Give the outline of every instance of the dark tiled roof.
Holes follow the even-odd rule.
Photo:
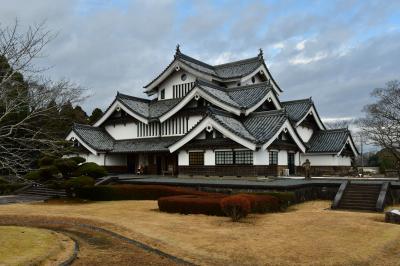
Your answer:
[[[114,140],[103,128],[99,127],[94,127],[86,125],[74,124],[72,131],[78,135],[80,139],[93,149],[97,151],[106,151],[114,153],[157,151],[169,151],[168,147],[180,139],[183,136],[169,137],[163,137],[143,138],[139,139],[119,140]]]
[[[313,104],[313,103],[310,97],[306,99],[297,100],[281,102],[282,106],[286,109],[289,117],[292,121],[297,122],[301,120],[307,113],[309,111]]]
[[[176,137],[165,137],[145,138],[139,139],[123,140],[119,140],[115,141],[114,148],[112,151],[114,153],[139,152],[156,152],[165,151],[165,152],[169,151],[168,147],[177,141],[182,137],[178,136]]]
[[[307,144],[308,148],[307,153],[339,153],[346,143],[347,140],[350,135],[350,131],[347,129],[336,129],[334,130],[323,130],[315,132]]]
[[[108,151],[113,149],[113,146],[114,140],[103,128],[88,126],[89,125],[74,124],[72,129],[78,136],[80,138],[89,146],[94,149],[98,151]]]
[[[284,122],[288,119],[286,112],[283,110],[278,110],[276,111],[271,111],[255,112],[249,115],[243,122],[244,126],[248,129],[257,141],[261,143],[265,143],[266,142],[273,137],[282,126]]]
[[[272,90],[272,87],[271,87],[269,82],[265,82],[236,88],[227,89],[227,92],[230,97],[239,105],[244,108],[249,108],[253,106],[262,100],[268,92]]]
[[[223,78],[229,79],[230,78],[242,77],[247,75],[251,73],[257,69],[257,68],[263,64],[263,60],[259,56],[247,59],[228,63],[214,66],[215,71],[218,77]]]
[[[149,106],[150,100],[145,99],[118,93],[117,95],[117,99],[121,102],[133,112],[143,117],[149,117]]]
[[[177,52],[174,57],[174,60],[156,77],[143,88],[147,88],[149,86],[165,73],[170,66],[177,60],[190,67],[191,68],[206,74],[211,75],[217,78],[223,79],[227,79],[240,78],[249,74],[256,70],[260,66],[264,64],[264,60],[262,56],[259,56],[242,60],[232,62],[225,64],[217,65],[213,66],[191,57],[180,52]]]
[[[216,108],[209,108],[208,115],[218,122],[224,127],[231,132],[237,135],[254,143],[256,140],[250,133],[242,123],[231,115],[231,114],[225,111],[214,109]]]
[[[116,99],[120,101],[133,112],[145,118],[149,118],[150,119],[159,117],[169,110],[173,108],[181,99],[177,99],[159,100],[161,101],[155,100],[150,100],[136,97],[118,93]]]
[[[264,82],[252,85],[248,85],[239,87],[231,88],[224,88],[212,83],[202,80],[197,80],[197,86],[211,96],[216,98],[221,101],[227,104],[237,108],[242,108],[246,109],[251,107],[257,103],[265,97],[265,96],[272,88],[269,82]]]
[[[284,123],[288,118],[286,113],[284,110],[272,111],[255,112],[246,117],[239,120],[231,114],[225,111],[220,110],[213,108],[209,108],[208,114],[223,126],[227,129],[233,133],[246,139],[254,143],[262,144],[266,142],[272,138],[278,131]]]

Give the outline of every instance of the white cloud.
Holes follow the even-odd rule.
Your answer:
[[[324,52],[317,52],[314,56],[308,57],[303,55],[299,55],[289,60],[289,63],[294,65],[305,64],[313,63],[314,62],[319,61],[328,57],[328,53]]]

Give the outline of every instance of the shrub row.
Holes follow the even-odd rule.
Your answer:
[[[106,185],[102,186],[88,187],[83,187],[76,190],[77,197],[85,199],[101,201],[104,200],[157,200],[162,197],[174,196],[181,195],[197,195],[201,196],[210,195],[216,195],[211,193],[201,192],[194,189],[188,188],[175,187],[158,185]]]
[[[171,213],[190,214],[200,214],[220,216],[224,216],[223,212],[220,205],[221,200],[226,196],[222,194],[220,195],[203,196],[195,195],[185,195],[165,197],[159,198],[158,201],[159,210],[165,212]]]
[[[158,199],[158,204],[160,211],[172,213],[191,214],[222,215],[224,214],[231,217],[236,221],[241,218],[245,217],[249,213],[259,213],[276,212],[282,210],[286,207],[286,204],[282,204],[278,198],[269,195],[239,194],[230,196],[222,194],[210,194],[198,195],[192,195],[190,196],[186,195],[180,196],[162,197]]]

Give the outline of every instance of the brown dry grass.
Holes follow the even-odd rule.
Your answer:
[[[64,261],[71,256],[74,250],[74,242],[68,237],[62,234],[43,229],[23,227],[13,226],[0,226],[0,265],[56,265]]]
[[[330,202],[322,201],[310,202],[294,206],[287,212],[262,215],[251,215],[241,223],[232,223],[228,218],[199,215],[183,215],[162,213],[158,211],[156,201],[113,201],[105,202],[64,204],[60,203],[46,204],[17,204],[0,206],[0,215],[42,215],[48,218],[57,217],[68,217],[77,220],[81,219],[90,220],[97,225],[101,225],[124,235],[138,240],[171,254],[202,265],[291,265],[295,264],[306,265],[400,265],[400,225],[383,223],[383,214],[336,211],[329,210]]]

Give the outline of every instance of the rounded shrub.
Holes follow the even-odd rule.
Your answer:
[[[36,181],[40,179],[41,178],[40,173],[38,170],[33,170],[35,171],[28,172],[28,173],[24,175],[24,178],[29,180]]]
[[[48,166],[46,166],[39,168],[38,172],[39,172],[40,179],[44,179],[46,180],[54,178],[54,177],[59,171],[56,166],[52,165]]]
[[[75,188],[89,187],[94,186],[95,182],[94,178],[87,176],[78,176],[80,177],[75,177],[70,179],[65,183],[67,188],[72,188],[77,189]]]
[[[78,156],[73,157],[70,158],[68,158],[76,162],[76,164],[80,164],[86,162],[86,159],[82,157]]]
[[[38,166],[40,167],[49,166],[53,164],[55,159],[54,157],[49,156],[45,156],[41,158],[38,161]]]
[[[0,185],[4,184],[8,184],[9,182],[3,178],[1,176],[0,179]]]
[[[91,162],[89,163],[85,163],[79,166],[78,167],[74,172],[74,175],[77,176],[89,176],[95,178],[99,178],[103,177],[107,175],[107,172],[105,168],[95,163]]]
[[[250,202],[248,198],[242,195],[233,195],[235,196],[230,196],[223,198],[220,202],[220,206],[223,212],[232,219],[233,222],[236,222],[245,217],[251,212],[251,206]]]
[[[237,196],[242,196],[248,199],[250,203],[252,213],[262,213],[275,212],[280,211],[282,207],[279,199],[273,196],[269,195],[246,194],[240,194]]]
[[[76,161],[73,160],[68,158],[61,158],[54,160],[54,164],[61,173],[62,173],[63,177],[70,177],[74,171],[75,171],[78,166],[76,162]]]

